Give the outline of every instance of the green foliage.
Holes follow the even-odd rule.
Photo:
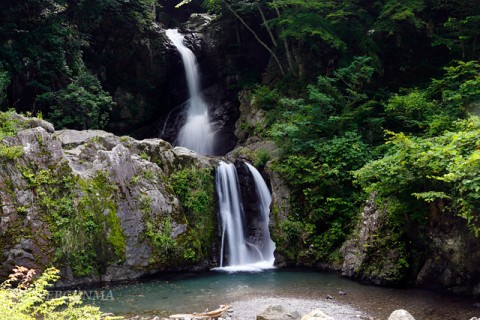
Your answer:
[[[24,154],[24,151],[22,147],[18,146],[8,146],[3,143],[0,143],[0,159],[3,158],[3,159],[14,160],[20,157]]]
[[[300,11],[297,7],[296,11],[291,10],[287,11],[285,15],[278,19],[271,21],[274,23],[284,28],[279,37],[286,38],[290,38],[298,40],[308,40],[313,42],[317,39],[322,41],[327,45],[337,49],[345,49],[346,45],[335,32],[332,27],[331,21],[324,17],[329,15],[327,14],[320,14],[317,12],[304,9]]]
[[[151,242],[157,253],[162,260],[166,262],[175,257],[177,253],[177,244],[176,240],[172,236],[172,223],[170,218],[166,218],[166,219],[162,221],[160,229],[155,228],[155,224],[150,221],[145,222],[146,230],[146,235]]]
[[[10,82],[10,77],[9,73],[5,71],[2,64],[0,62],[0,105],[1,107],[7,97],[6,93],[6,89]]]
[[[116,187],[110,183],[105,173],[99,172],[90,180],[84,181],[73,175],[66,164],[58,165],[54,170],[38,168],[34,170],[25,168],[21,169],[22,175],[30,187],[38,196],[34,199],[39,207],[44,213],[51,237],[57,249],[55,258],[58,263],[68,263],[76,276],[88,276],[99,272],[109,264],[123,261],[125,257],[125,237],[116,213],[114,198]]]
[[[331,137],[337,134],[341,135],[348,131],[357,130],[358,126],[355,119],[362,109],[362,103],[366,102],[367,96],[363,90],[368,83],[375,69],[370,64],[372,59],[365,57],[356,57],[349,66],[336,70],[332,77],[320,76],[316,84],[308,86],[309,97],[307,101],[300,99],[283,98],[279,100],[279,109],[284,111],[279,115],[278,109],[273,116],[275,122],[272,126],[271,133],[272,137],[280,140],[295,152],[307,149],[311,150],[315,148],[315,144],[324,137]]]
[[[95,73],[99,75],[99,70],[103,70],[101,78],[105,81],[105,73],[120,73],[123,66],[116,66],[108,61],[110,52],[115,57],[125,57],[123,50],[127,50],[123,42],[120,51],[114,42],[119,38],[130,43],[133,38],[142,36],[151,31],[155,16],[155,8],[160,5],[154,0],[129,1],[113,0],[95,0],[73,1],[54,0],[50,1],[36,0],[26,2],[5,0],[0,3],[0,19],[2,23],[0,49],[0,105],[4,101],[4,87],[9,84],[8,100],[13,103],[17,111],[43,112],[59,128],[66,126],[73,128],[103,128],[108,120],[108,114],[112,106],[112,99],[102,87]],[[107,51],[103,37],[107,34],[110,42]],[[106,34],[103,30],[110,30]]]
[[[426,5],[425,0],[407,0],[401,1],[391,0],[387,0],[383,5],[377,4],[380,8],[380,12],[375,27],[391,35],[398,33],[399,29],[404,28],[409,26],[418,29],[425,28],[426,24],[418,15],[425,9]]]
[[[122,319],[122,317],[117,317],[107,316],[102,313],[99,308],[83,304],[80,294],[70,294],[55,298],[50,298],[48,289],[59,279],[57,268],[47,268],[40,277],[31,283],[33,276],[35,272],[22,267],[17,267],[14,274],[10,275],[9,279],[4,282],[0,285],[0,318],[5,319],[19,320],[50,319],[90,320],[111,319]]]
[[[395,212],[400,216],[407,216],[418,223],[422,223],[428,215],[426,207],[422,210],[418,210],[420,201],[440,203],[445,204],[444,212],[462,217],[466,220],[470,229],[478,236],[479,232],[479,217],[478,212],[480,193],[479,158],[480,118],[473,116],[466,120],[456,121],[454,130],[435,137],[420,137],[408,136],[402,133],[392,135],[390,142],[390,150],[383,158],[369,163],[355,173],[357,180],[367,192],[377,192],[384,203],[395,199],[403,204],[400,212]]]
[[[19,120],[14,116],[14,110],[9,110],[11,111],[3,112],[0,111],[0,141],[7,137],[9,137],[14,136],[17,132],[20,127],[21,129],[21,124]]]
[[[186,169],[174,172],[171,176],[173,190],[179,198],[182,205],[186,211],[188,217],[198,217],[204,215],[212,214],[214,209],[213,194],[214,193],[213,186],[213,177],[210,171],[205,169],[197,169],[193,167],[190,169]]]
[[[375,71],[370,58],[357,56],[351,64],[333,71],[331,76],[319,76],[316,84],[307,86],[308,95],[294,98],[279,96],[275,88],[257,90],[254,94],[259,95],[258,104],[265,102],[270,135],[284,148],[283,157],[274,163],[273,169],[281,174],[292,190],[293,215],[280,225],[286,239],[276,241],[285,242],[286,251],[293,260],[298,258],[298,251],[303,250],[315,260],[327,260],[335,257],[335,251],[348,236],[366,193],[378,193],[378,200],[389,212],[382,235],[377,239],[378,245],[395,251],[396,265],[392,274],[382,276],[393,282],[404,280],[411,258],[407,253],[410,247],[408,233],[413,225],[419,227],[427,221],[428,209],[424,202],[439,204],[446,212],[464,217],[473,232],[478,234],[477,195],[475,179],[478,138],[475,117],[466,122],[456,120],[465,116],[467,110],[474,110],[478,100],[478,62],[459,62],[445,69],[444,76],[432,81],[423,88],[404,89],[401,94],[392,94],[384,104],[371,99],[370,83]],[[383,257],[388,253],[371,251],[370,272],[375,273],[386,261]],[[404,133],[385,132],[393,137],[387,143],[376,148],[366,142],[382,143],[381,125]],[[365,125],[372,126],[377,136],[372,138]],[[380,157],[379,161],[371,161],[373,153]]]
[[[64,228],[60,231],[62,235],[61,240],[61,247],[62,253],[69,262],[75,275],[80,276],[85,276],[100,272],[107,264],[121,262],[125,260],[125,236],[118,217],[114,199],[114,195],[116,191],[116,186],[111,184],[104,172],[98,172],[91,181],[78,181],[82,191],[82,196],[76,205],[76,210],[68,217]]]
[[[171,187],[179,199],[183,210],[179,212],[173,213],[169,216],[163,215],[157,215],[151,211],[152,198],[145,196],[141,198],[141,209],[145,226],[145,237],[154,249],[152,262],[161,262],[164,266],[169,265],[177,267],[183,263],[197,263],[208,257],[213,239],[215,222],[214,205],[214,178],[210,170],[192,167],[176,171],[170,176]],[[186,231],[174,237],[174,225],[183,224],[187,226]]]
[[[356,57],[349,66],[336,70],[331,77],[320,76],[316,84],[307,86],[309,96],[305,99],[279,98],[276,110],[271,110],[267,115],[271,120],[270,134],[284,149],[284,156],[274,163],[273,168],[280,173],[291,187],[295,214],[290,218],[291,222],[284,225],[285,231],[298,229],[300,221],[305,230],[302,234],[302,242],[310,244],[313,249],[314,258],[318,260],[327,259],[344,241],[356,216],[356,211],[361,202],[361,191],[353,185],[351,171],[358,169],[370,159],[370,152],[358,129],[361,123],[355,121],[362,118],[356,116],[368,97],[365,91],[375,69],[370,65],[371,59],[364,57]],[[292,225],[296,228],[286,228]]]
[[[12,110],[7,112],[0,112],[0,159],[14,160],[22,156],[24,152],[23,148],[20,146],[10,146],[8,142],[3,139],[14,136],[17,132],[22,126],[20,122],[14,115],[14,111]]]
[[[24,152],[23,148],[20,146],[10,146],[8,142],[3,139],[14,136],[17,132],[22,126],[21,122],[14,116],[14,111],[12,110],[7,112],[0,112],[0,159],[14,160],[22,156]]]
[[[454,0],[452,1],[440,2],[435,9],[441,12],[448,12],[448,15],[443,15],[434,38],[433,45],[445,45],[453,52],[459,55],[458,58],[466,61],[480,58],[479,48],[477,44],[478,40],[480,21],[480,8],[475,0]]]
[[[442,78],[433,80],[428,90],[432,97],[441,101],[443,107],[452,112],[457,112],[457,116],[459,111],[463,111],[478,112],[480,96],[480,62],[475,60],[466,62],[458,61],[448,67],[444,68],[445,74]]]
[[[319,258],[325,259],[332,252],[341,245],[349,231],[361,198],[360,194],[352,185],[352,178],[350,171],[358,168],[367,161],[369,157],[366,146],[357,134],[352,132],[347,132],[344,136],[336,137],[316,143],[314,154],[307,156],[295,153],[286,156],[273,167],[280,173],[292,188],[297,219],[313,225],[314,230],[307,242],[313,242]]]
[[[184,258],[192,262],[200,261],[209,255],[214,234],[215,217],[214,198],[214,177],[209,169],[198,169],[192,167],[174,172],[170,177],[173,190],[178,197],[182,206],[190,228],[189,235],[182,239],[182,243],[185,248]]]
[[[463,62],[459,61],[448,67],[444,68],[445,72],[444,76],[438,79],[433,79],[425,89],[413,89],[407,90],[402,94],[395,94],[391,96],[385,108],[386,115],[388,119],[390,129],[397,131],[400,130],[420,134],[437,135],[449,130],[453,130],[453,123],[456,119],[465,117],[468,112],[477,113],[480,106],[478,102],[480,99],[480,64],[476,61]]]
[[[270,87],[264,86],[257,86],[254,91],[253,94],[254,100],[253,104],[256,106],[261,108],[265,110],[270,110],[274,108],[278,102],[279,98],[280,100],[280,94],[279,96],[278,90],[269,88]]]
[[[258,149],[256,152],[254,162],[254,166],[257,167],[264,167],[269,160],[271,160],[272,157],[269,151],[265,149]]]
[[[277,250],[281,249],[282,254],[285,254],[288,258],[292,260],[296,260],[305,242],[304,224],[300,221],[293,217],[289,217],[291,218],[281,221],[279,226],[280,236],[273,239],[276,244]]]
[[[39,101],[49,105],[52,111],[49,116],[56,127],[63,128],[65,127],[79,129],[100,129],[104,127],[108,121],[108,115],[114,103],[111,96],[101,88],[101,85],[96,76],[84,70],[68,84],[66,88],[53,92],[48,92],[43,94],[38,97]]]

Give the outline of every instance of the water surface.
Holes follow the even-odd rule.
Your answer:
[[[212,311],[221,304],[226,304],[255,297],[290,297],[323,300],[330,295],[335,302],[351,305],[378,319],[386,319],[393,310],[403,308],[412,313],[417,320],[425,319],[460,320],[480,316],[480,309],[473,307],[475,301],[471,298],[461,297],[415,289],[392,289],[360,284],[335,274],[318,272],[307,270],[269,270],[255,273],[239,273],[211,272],[203,274],[190,274],[174,275],[137,282],[106,286],[98,289],[110,291],[113,299],[95,300],[87,301],[101,307],[102,311],[125,315],[150,315],[167,316],[174,313],[202,312],[207,308]],[[346,295],[340,295],[338,291],[344,291]]]

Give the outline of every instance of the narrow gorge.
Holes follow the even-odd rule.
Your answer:
[[[221,285],[213,288],[234,300],[236,289],[243,298],[279,282],[278,295],[298,294],[296,281],[314,298],[350,299],[343,289],[347,282],[331,280],[332,274],[377,286],[380,298],[385,286],[392,290],[391,300],[402,299],[400,289],[421,291],[422,298],[446,294],[448,313],[459,299],[465,315],[473,315],[480,296],[480,127],[480,47],[478,41],[480,14],[478,0],[455,1],[385,2],[267,0],[109,1],[5,1],[0,4],[0,251],[0,278],[6,279],[18,265],[39,274],[53,266],[60,270],[57,288],[110,285],[123,286],[116,282],[171,277],[217,278]],[[361,302],[365,292],[352,284],[352,297]],[[427,317],[432,304],[422,311],[420,299],[414,312]],[[332,292],[314,288],[319,282]],[[228,287],[229,278],[237,289]]]

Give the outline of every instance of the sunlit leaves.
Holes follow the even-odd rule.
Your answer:
[[[407,206],[410,200],[417,199],[429,202],[441,199],[448,200],[449,205],[446,211],[464,218],[470,223],[470,227],[477,233],[476,224],[478,220],[478,210],[480,203],[480,120],[478,117],[473,116],[466,120],[455,122],[455,131],[446,132],[442,135],[428,138],[408,136],[404,134],[394,134],[390,141],[391,149],[389,153],[381,159],[369,163],[355,173],[357,180],[367,192],[376,192],[384,199],[391,197],[401,198]],[[414,214],[407,208],[406,214]]]

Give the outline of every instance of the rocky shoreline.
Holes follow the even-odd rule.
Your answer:
[[[231,304],[229,309],[220,318],[210,318],[201,316],[189,315],[178,315],[167,318],[154,317],[150,320],[172,320],[170,319],[183,320],[211,319],[226,320],[249,320],[253,319],[258,320],[333,320],[337,319],[346,320],[380,320],[381,318],[375,317],[356,308],[348,305],[331,301],[308,299],[277,297],[258,297],[256,298],[236,301]],[[387,320],[416,320],[407,310],[400,309],[392,312]],[[151,318],[143,318],[139,316],[135,316],[128,320],[146,320]],[[472,318],[469,320],[477,320],[477,318]]]

